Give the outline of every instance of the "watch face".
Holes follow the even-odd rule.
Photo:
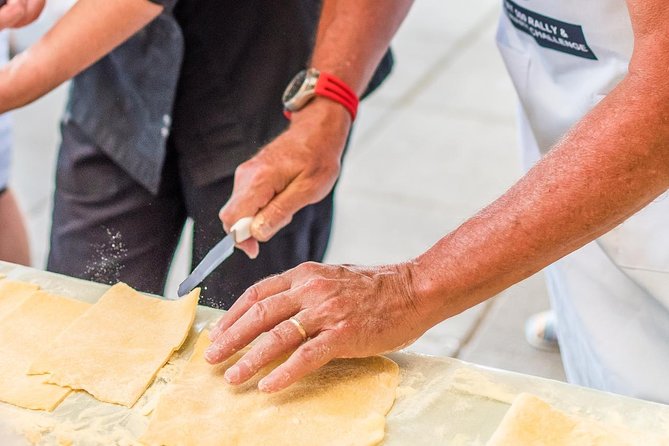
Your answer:
[[[307,75],[307,71],[303,70],[298,73],[287,87],[283,95],[282,99],[285,104],[291,101],[301,89],[306,79]]]

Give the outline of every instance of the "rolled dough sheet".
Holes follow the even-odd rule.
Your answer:
[[[75,389],[83,389],[100,401],[119,404],[129,407],[133,406],[150,384],[158,371],[184,342],[193,323],[199,295],[199,288],[177,301],[167,301],[143,295],[123,283],[119,283],[111,288],[91,307],[48,346],[47,352],[34,362],[29,370],[31,374],[50,373],[49,382]]]
[[[399,367],[391,360],[380,357],[360,359],[336,360],[281,392],[266,395],[256,389],[260,378],[266,376],[272,367],[268,367],[247,383],[238,387],[227,384],[223,377],[225,370],[241,356],[243,350],[222,364],[213,367],[204,360],[203,352],[210,343],[205,331],[198,340],[193,353],[181,376],[161,396],[146,433],[139,440],[148,445],[284,446],[377,445],[384,437],[385,417],[394,403],[399,377]]]
[[[533,395],[521,392],[516,398],[496,431],[488,442],[487,446],[638,446],[669,446],[669,438],[664,438],[643,432],[632,430],[624,426],[607,424],[591,419],[570,415],[552,407],[548,403]]]
[[[39,286],[31,283],[15,281],[13,280],[5,279],[0,281],[0,320],[5,317],[7,313],[11,312],[15,308],[22,303],[39,289]]]
[[[26,374],[30,364],[41,356],[49,342],[89,308],[90,304],[40,291],[31,291],[33,293],[0,321],[0,400],[8,403],[26,408],[52,411],[72,390],[47,383],[47,375],[31,376]]]

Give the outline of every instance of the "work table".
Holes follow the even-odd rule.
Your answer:
[[[589,416],[609,423],[669,436],[669,406],[629,398],[546,379],[484,367],[449,358],[440,358],[397,352],[388,356],[400,365],[401,376],[397,399],[387,419],[385,445],[484,445],[499,423],[516,395],[523,392],[534,394],[567,412]],[[72,393],[53,413],[31,411],[0,403],[0,445],[46,444],[67,444],[71,440],[75,445],[102,444],[138,444],[134,441],[146,428],[151,411],[165,385],[176,377],[190,355],[197,333],[218,319],[223,311],[200,306],[190,335],[184,346],[160,371],[154,383],[132,409],[99,402],[83,392]],[[0,262],[0,273],[11,279],[36,283],[49,292],[94,303],[109,287],[38,270]],[[15,430],[22,431],[28,438],[14,434]]]

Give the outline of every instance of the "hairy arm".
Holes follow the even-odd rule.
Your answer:
[[[330,192],[339,174],[341,157],[351,124],[350,116],[343,106],[328,99],[317,98],[301,110],[294,113],[288,130],[262,149],[256,156],[238,167],[232,196],[221,211],[220,217],[227,229],[242,217],[255,216],[251,231],[254,238],[240,245],[251,257],[258,253],[257,240],[267,241],[280,229],[289,223],[295,213],[306,205],[318,202]],[[321,71],[337,75],[360,95],[365,89],[382,57],[387,50],[391,40],[414,0],[393,0],[387,3],[376,0],[324,0],[311,65]]]
[[[669,62],[669,13],[661,1],[628,0],[635,36],[635,47],[628,75],[597,107],[588,114],[523,178],[505,194],[417,259],[411,269],[415,274],[416,295],[443,307],[438,313],[442,319],[470,307],[530,275],[608,231],[646,205],[669,187],[669,86],[666,81]]]
[[[79,0],[38,42],[0,69],[0,113],[28,104],[44,95],[91,65],[118,46],[160,14],[162,7],[146,0]]]
[[[360,95],[364,91],[381,59],[389,47],[390,41],[408,12],[414,0],[394,0],[390,2],[375,0],[324,0],[315,46],[312,57],[312,66],[336,75],[346,82]]]

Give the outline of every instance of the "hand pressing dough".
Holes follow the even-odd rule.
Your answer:
[[[616,425],[608,425],[598,421],[569,415],[552,407],[547,403],[535,396],[528,394],[520,394],[516,398],[497,429],[486,446],[661,446],[669,446],[669,440],[660,438],[646,433],[632,430],[624,426]]]
[[[75,389],[83,389],[99,400],[131,407],[140,397],[152,381],[158,371],[184,342],[192,325],[199,296],[199,288],[177,301],[168,301],[146,296],[121,283],[111,288],[87,311],[48,345],[47,353],[34,362],[29,370],[31,374],[50,373],[49,382]]]
[[[281,392],[266,395],[257,389],[258,380],[267,375],[274,365],[266,368],[250,381],[238,387],[227,384],[223,377],[225,370],[240,357],[243,351],[221,364],[213,366],[204,361],[203,352],[210,343],[206,331],[199,338],[194,351],[181,376],[162,394],[146,432],[140,440],[147,445],[211,446],[277,446],[376,445],[384,438],[385,416],[392,408],[399,379],[399,367],[393,361],[380,357],[357,359],[335,360]]]
[[[40,291],[34,291],[0,321],[0,401],[31,409],[52,411],[66,396],[72,390],[47,383],[47,376],[27,376],[28,368],[33,361],[39,358],[50,341],[90,307],[90,304]],[[27,289],[32,287],[14,287]]]
[[[0,280],[0,320],[4,318],[6,315],[32,295],[39,289],[39,286],[31,283],[15,281],[7,279]]]

